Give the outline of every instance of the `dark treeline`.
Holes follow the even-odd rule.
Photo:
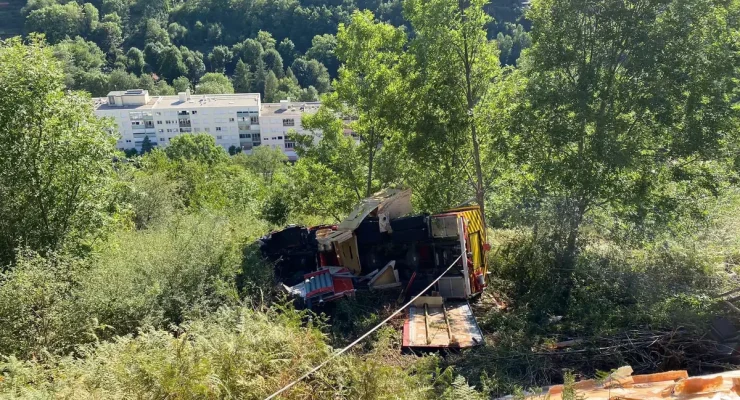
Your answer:
[[[58,56],[67,63],[68,88],[85,90],[96,96],[103,96],[109,91],[136,87],[148,89],[152,94],[167,95],[191,87],[202,93],[261,92],[268,102],[288,97],[305,101],[313,101],[330,89],[330,80],[336,77],[339,63],[335,53],[338,25],[350,22],[352,13],[358,10],[371,10],[379,19],[397,26],[408,26],[402,15],[401,0],[319,1],[236,1],[204,0],[173,2],[165,0],[152,1],[112,0],[85,2],[46,0],[29,0],[21,12],[26,33],[36,32],[45,34],[47,41],[58,47]],[[486,10],[497,19],[490,23],[490,38],[497,38],[502,50],[501,61],[510,64],[515,64],[522,48],[528,46],[529,38],[521,23],[521,4],[504,1],[489,5]],[[231,78],[231,84],[213,84],[220,74]]]

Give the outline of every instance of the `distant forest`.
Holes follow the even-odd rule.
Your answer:
[[[340,66],[335,54],[337,27],[350,22],[353,11],[370,10],[381,20],[396,26],[406,26],[409,36],[414,36],[405,18],[401,0],[188,0],[179,2],[166,0],[93,0],[89,2],[57,0],[29,0],[24,7],[22,0],[9,2],[0,7],[0,36],[42,33],[55,48],[55,55],[65,63],[66,84],[68,88],[88,91],[94,96],[103,96],[109,91],[136,87],[147,89],[154,95],[168,95],[191,88],[197,93],[261,92],[264,101],[272,102],[289,97],[302,101],[318,100],[320,94],[330,91],[332,79],[336,78]],[[522,49],[529,45],[528,24],[524,19],[520,0],[497,0],[486,6],[486,12],[494,18],[488,29],[490,39],[497,40],[502,64],[514,66]]]

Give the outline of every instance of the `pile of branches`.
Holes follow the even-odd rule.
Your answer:
[[[738,343],[720,343],[714,340],[707,334],[702,334],[693,329],[678,328],[669,330],[630,330],[612,336],[598,337],[572,341],[572,345],[556,347],[550,350],[536,351],[535,354],[548,359],[547,364],[556,369],[569,369],[592,375],[597,371],[608,371],[624,365],[631,365],[636,374],[670,370],[685,369],[694,375],[716,372],[733,368],[740,360],[731,354]]]

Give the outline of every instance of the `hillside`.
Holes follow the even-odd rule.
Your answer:
[[[508,26],[511,35],[499,31],[485,0],[322,1],[198,0],[184,2],[119,0],[80,4],[35,1],[26,26],[45,32],[49,41],[0,40],[0,204],[0,398],[141,398],[262,400],[299,378],[299,382],[275,398],[294,400],[347,399],[484,400],[559,383],[565,398],[581,398],[574,380],[601,381],[613,370],[629,364],[635,375],[686,369],[691,376],[736,369],[740,259],[740,71],[737,67],[740,0],[534,0],[527,14],[532,26]],[[234,107],[170,108],[172,117],[147,104],[123,106],[134,128],[143,119],[198,126],[182,114],[206,115],[226,129],[168,134],[165,146],[141,146],[140,152],[120,152],[114,119],[97,117],[90,95],[135,86],[160,94],[190,89],[202,94],[261,90],[264,102],[282,98],[321,99],[321,105],[295,120],[284,107],[271,119]],[[288,128],[284,139],[230,154],[218,142],[239,130],[239,120]],[[450,326],[461,310],[474,333],[462,351],[416,352],[415,347],[462,343]],[[405,323],[398,305],[423,295],[435,298]],[[523,48],[519,62],[502,62],[502,48]],[[387,188],[400,195],[381,207],[378,193]],[[289,163],[284,149],[294,150],[298,160]],[[334,352],[364,338],[342,355]]]
[[[6,38],[22,34],[23,30],[23,24],[24,22],[20,10],[25,4],[25,0],[5,0],[0,3],[0,38]]]

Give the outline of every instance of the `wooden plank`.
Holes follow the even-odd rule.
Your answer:
[[[666,381],[674,381],[680,379],[688,379],[688,372],[685,370],[676,370],[674,371],[669,371],[660,373],[640,375],[636,375],[632,377],[635,384],[652,383]]]
[[[432,343],[431,342],[429,335],[429,321],[428,304],[425,303],[424,306],[425,319],[424,317],[425,325],[426,344],[428,345]]]

